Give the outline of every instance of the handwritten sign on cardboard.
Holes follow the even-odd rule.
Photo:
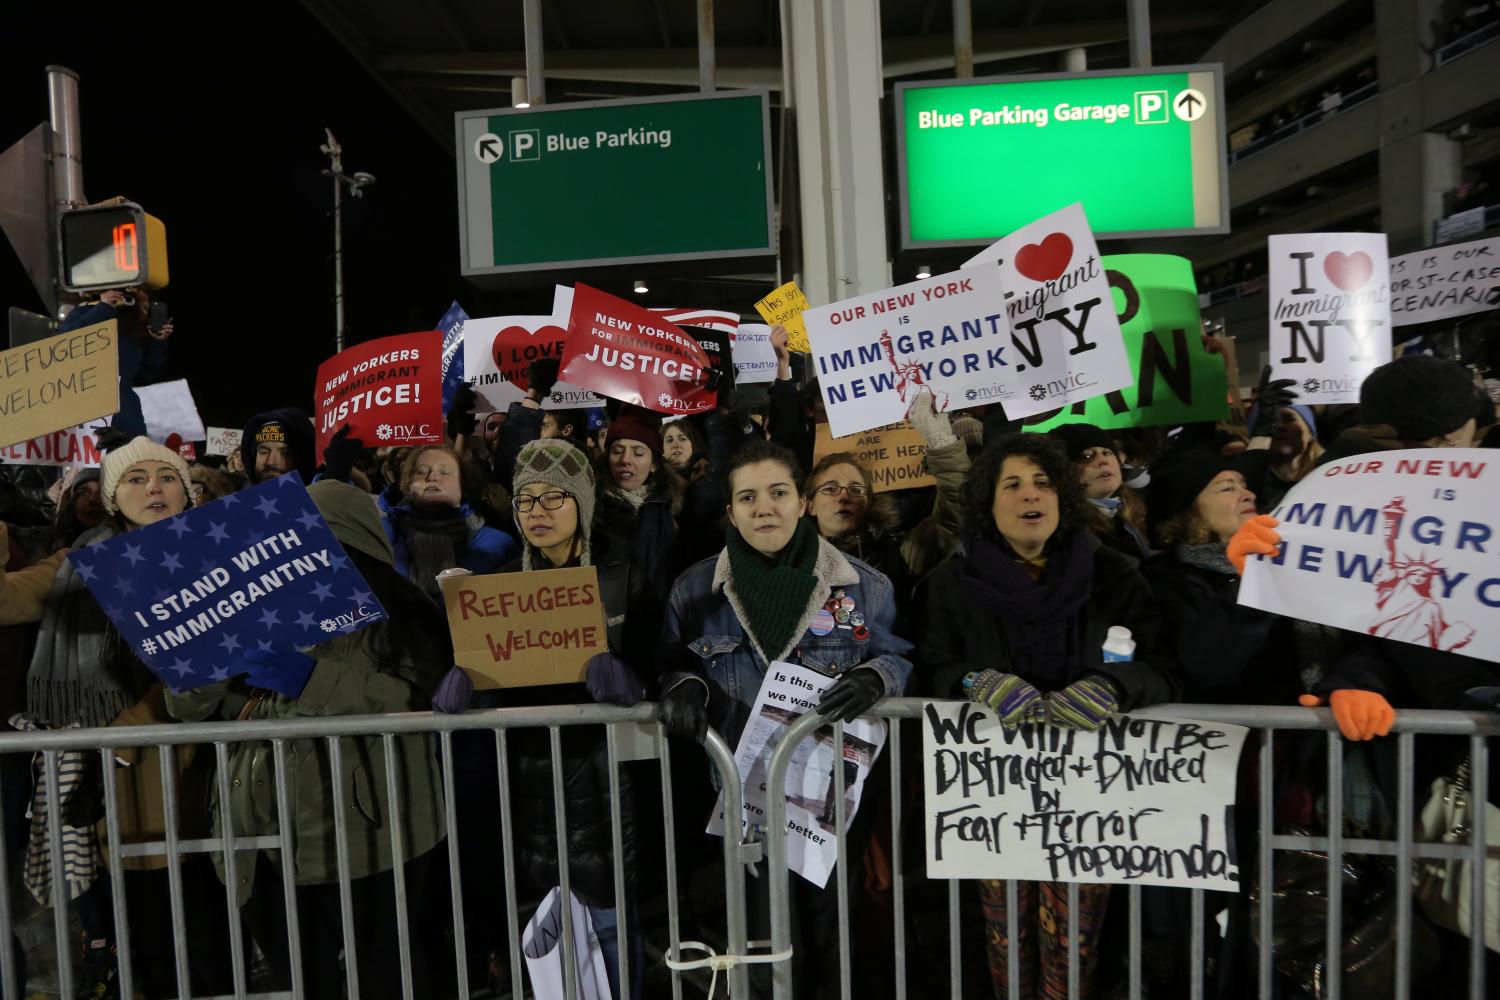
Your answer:
[[[870,472],[873,490],[878,493],[888,490],[916,488],[937,484],[925,463],[926,447],[924,439],[909,423],[904,421],[842,437],[834,438],[827,424],[817,424],[814,446],[814,466],[826,455],[841,452],[851,452]]]
[[[119,386],[117,321],[111,320],[0,352],[0,446],[23,442],[116,413],[119,407]]]
[[[457,665],[467,672],[477,689],[508,688],[582,682],[585,664],[591,657],[608,649],[605,618],[596,567],[444,578],[441,584]]]
[[[792,351],[810,354],[811,350],[807,331],[801,314],[810,307],[809,301],[794,281],[789,281],[755,304],[756,310],[769,325],[783,325],[788,333],[788,348]]]

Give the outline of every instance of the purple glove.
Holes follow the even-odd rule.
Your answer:
[[[644,690],[628,665],[609,651],[593,656],[586,664],[586,685],[595,702],[623,707],[635,706],[644,696]]]
[[[434,711],[446,714],[460,714],[468,710],[474,691],[473,683],[466,671],[455,665],[447,673],[438,686],[432,697],[432,707]]]
[[[258,649],[250,649],[242,657],[249,668],[247,678],[251,687],[269,689],[290,698],[297,698],[306,686],[315,663],[313,658],[296,650],[285,651]]]

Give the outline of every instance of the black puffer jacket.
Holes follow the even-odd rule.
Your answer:
[[[1085,652],[1085,661],[1072,676],[1025,676],[1026,680],[1045,692],[1057,690],[1086,674],[1097,673],[1109,677],[1121,690],[1120,711],[1176,700],[1181,692],[1174,656],[1160,641],[1161,620],[1152,591],[1140,573],[1137,561],[1105,546],[1090,534],[1093,562],[1090,595],[1079,614],[1079,648]],[[911,688],[938,698],[962,697],[961,682],[966,673],[992,669],[1011,673],[1005,623],[982,607],[966,582],[963,570],[966,557],[961,551],[936,569],[921,587],[916,604],[920,633]],[[1133,661],[1104,663],[1101,650],[1109,627],[1119,624],[1130,629],[1136,645]]]
[[[598,498],[591,539],[594,564],[624,575],[626,602],[624,623],[616,651],[636,669],[652,697],[656,671],[649,664],[655,652],[665,611],[667,595],[678,571],[678,534],[674,494],[659,488],[654,490],[638,511],[620,496],[605,490]]]

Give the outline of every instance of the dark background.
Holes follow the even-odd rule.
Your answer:
[[[175,322],[169,378],[188,377],[205,423],[233,427],[256,411],[287,403],[310,409],[314,368],[334,351],[331,180],[320,175],[329,162],[319,150],[327,126],[343,146],[345,172],[371,172],[378,180],[363,198],[343,200],[346,342],[433,327],[453,299],[495,311],[550,311],[550,294],[480,295],[459,277],[455,166],[452,158],[295,0],[269,0],[247,7],[179,3],[115,6],[54,2],[18,4],[0,16],[0,150],[47,119],[46,65],[61,64],[79,73],[85,194],[91,202],[123,194],[165,222],[172,279],[161,295]],[[45,311],[7,240],[0,237],[0,305]]]

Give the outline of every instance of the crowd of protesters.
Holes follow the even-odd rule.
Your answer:
[[[1047,433],[1024,432],[996,407],[938,413],[925,389],[909,411],[936,486],[883,492],[854,453],[812,454],[822,404],[815,383],[799,384],[783,330],[773,330],[778,372],[761,407],[726,380],[715,412],[668,423],[646,409],[610,404],[604,414],[544,408],[558,365],[534,363],[526,398],[501,413],[476,413],[472,391],[455,396],[442,445],[376,449],[342,432],[318,455],[307,413],[274,407],[246,421],[238,455],[195,463],[144,436],[138,406],[127,394],[100,468],[69,475],[51,502],[10,490],[0,532],[8,560],[0,577],[0,685],[13,728],[54,728],[654,701],[669,736],[700,743],[711,726],[734,746],[772,661],[794,661],[832,677],[819,711],[850,722],[888,696],[967,698],[986,703],[1008,728],[1039,722],[1095,731],[1114,713],[1172,701],[1274,705],[1327,703],[1358,761],[1345,785],[1365,806],[1344,810],[1352,833],[1389,834],[1396,777],[1386,735],[1401,708],[1495,709],[1500,680],[1487,662],[1257,611],[1236,603],[1246,557],[1277,552],[1277,523],[1266,514],[1322,461],[1391,449],[1467,447],[1485,441],[1497,408],[1467,368],[1433,356],[1404,355],[1368,377],[1358,407],[1305,407],[1287,383],[1262,380],[1245,423],[1112,431],[1074,422]],[[231,993],[226,897],[238,905],[268,984],[287,989],[291,970],[283,914],[284,886],[294,885],[307,996],[340,996],[343,927],[331,788],[341,787],[361,995],[401,995],[389,793],[397,789],[405,888],[414,911],[408,963],[420,997],[453,995],[444,935],[463,935],[475,981],[503,995],[511,983],[499,815],[509,809],[516,838],[513,892],[533,905],[558,881],[558,841],[566,842],[571,888],[588,911],[616,991],[620,952],[632,954],[629,997],[648,995],[642,909],[665,890],[646,859],[659,822],[629,766],[613,776],[602,730],[570,726],[554,759],[545,729],[517,732],[503,776],[489,734],[453,738],[454,829],[449,829],[435,743],[422,735],[348,740],[337,787],[325,742],[291,743],[286,764],[294,851],[241,850],[234,884],[185,868],[193,991]],[[278,476],[296,473],[391,620],[296,653],[249,652],[237,677],[186,693],[165,689],[118,634],[64,555]],[[62,755],[58,804],[27,760],[4,762],[6,842],[39,906],[59,876],[82,931],[82,997],[117,996],[111,879],[125,879],[137,987],[145,997],[177,995],[165,858],[143,854],[111,873],[101,852],[103,782],[115,782],[128,841],[161,839],[166,822],[155,750],[123,755],[114,776],[98,774],[95,754]],[[520,573],[559,567],[597,567],[610,649],[588,662],[585,684],[480,691],[454,662],[437,581],[443,573]],[[849,829],[843,870],[822,892],[794,878],[799,996],[837,996],[837,881],[852,894],[853,935],[882,908],[858,903],[890,889],[890,800],[874,794]],[[981,881],[969,907],[982,930],[994,996],[1009,996],[1012,957],[1023,998],[1068,996],[1069,893],[1057,882],[1021,885],[1014,938],[1005,883]],[[219,802],[212,754],[178,751],[179,837],[220,834],[226,814],[241,839],[278,834],[274,762],[264,744],[233,743],[227,754],[232,801]],[[1121,893],[1085,885],[1077,895],[1078,996],[1115,996],[1123,979]],[[1185,996],[1190,947],[1178,895],[1164,893],[1146,906],[1147,995]],[[1328,810],[1316,743],[1277,745],[1277,827],[1317,830]],[[1255,982],[1248,895],[1225,896],[1224,931],[1204,940],[1214,994],[1242,996]],[[678,865],[713,862],[719,845],[699,832],[713,793],[702,760],[677,769]],[[451,927],[445,837],[458,837],[467,925]],[[1317,995],[1315,963],[1277,962],[1284,995]],[[891,981],[888,948],[873,948],[855,971],[865,993]],[[132,338],[136,370],[160,365],[160,330]],[[1133,659],[1106,659],[1101,649],[1112,626],[1131,630]],[[51,871],[49,815],[63,811],[63,873]],[[270,691],[267,677],[305,675],[297,698]],[[1442,749],[1419,760],[1426,778],[1453,768]],[[566,829],[558,829],[552,769],[560,767]],[[766,936],[764,904],[753,906],[751,937]],[[615,857],[614,813],[620,813],[624,857]]]

